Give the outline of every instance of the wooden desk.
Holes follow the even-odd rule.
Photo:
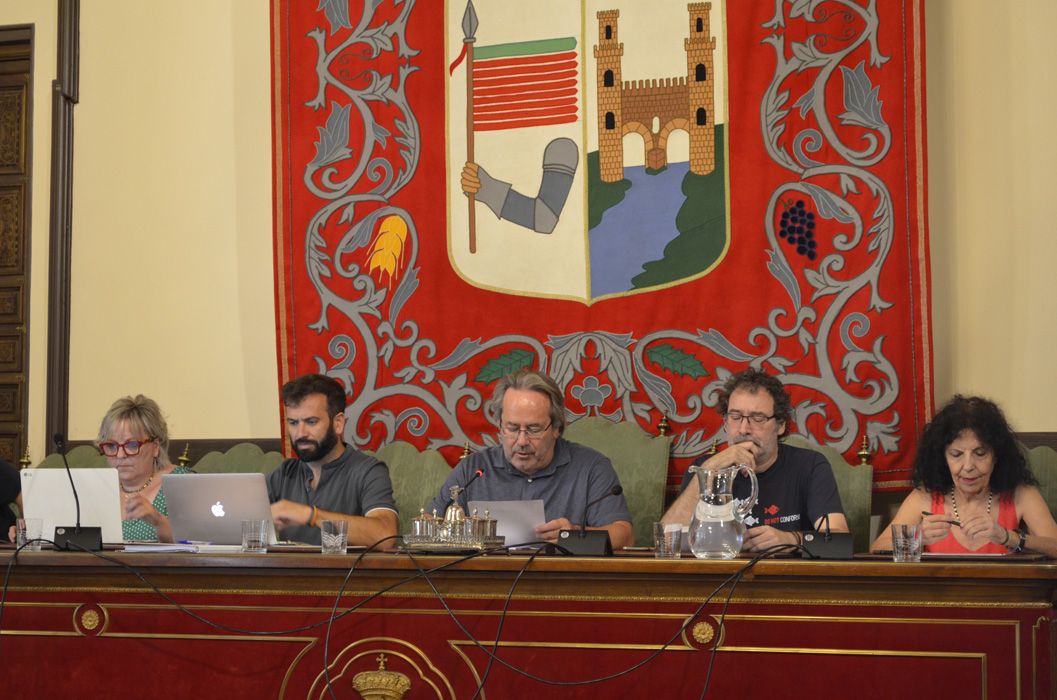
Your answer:
[[[718,643],[708,697],[767,698],[1050,698],[1055,696],[1054,600],[1057,593],[1057,563],[951,561],[899,564],[881,560],[836,562],[762,561],[738,584],[722,624],[723,594],[697,614],[708,593],[747,563],[620,557],[608,559],[536,558],[500,555],[458,563],[446,557],[419,557],[423,567],[455,564],[429,576],[461,623],[487,646],[493,643],[514,578],[527,563],[503,622],[498,654],[504,661],[543,678],[568,681],[601,677],[657,655],[638,669],[619,678],[585,686],[544,685],[495,662],[481,698],[601,698],[699,697],[714,647]],[[353,683],[358,674],[378,669],[381,654],[391,675],[371,682],[410,683],[407,698],[471,698],[489,660],[454,622],[428,584],[404,555],[368,555],[350,577],[338,611],[354,610],[335,622],[325,645],[330,609],[355,557],[271,553],[267,555],[107,554],[143,575],[88,554],[23,553],[12,569],[0,637],[0,684],[4,697],[327,698],[323,673],[325,646],[336,698],[361,698]],[[149,582],[191,612],[230,629],[217,629],[190,616],[150,587]],[[364,598],[389,585],[394,589],[364,604]],[[8,565],[12,550],[0,550],[0,568]],[[249,632],[289,630],[275,636]]]

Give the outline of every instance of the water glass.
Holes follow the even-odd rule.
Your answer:
[[[891,525],[893,562],[920,562],[922,551],[922,528],[918,525],[895,524]]]
[[[43,526],[43,520],[39,518],[18,518],[16,522],[16,546],[21,547],[25,545],[24,551],[41,551],[41,542]]]
[[[344,520],[325,520],[320,522],[322,549],[321,547],[322,554],[326,555],[339,554],[344,555],[347,551],[347,532],[348,522]]]
[[[265,519],[248,519],[242,521],[242,552],[251,553],[265,553],[267,550],[267,546],[269,538],[269,520]]]
[[[668,524],[656,522],[653,525],[654,547],[655,557],[665,559],[677,559],[681,557],[682,537],[683,532],[681,527],[678,523]]]

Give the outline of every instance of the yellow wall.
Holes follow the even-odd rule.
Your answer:
[[[170,418],[174,438],[278,436],[271,243],[269,18],[267,2],[88,0],[81,3],[81,103],[76,109],[74,231],[70,438],[91,438],[100,415],[114,397],[139,390],[157,398]],[[1019,430],[1057,431],[1057,375],[1049,361],[1057,348],[1057,286],[1050,268],[1057,256],[1053,184],[1057,147],[1050,116],[1057,113],[1057,89],[1052,74],[1057,52],[1049,34],[1057,22],[1057,4],[1047,0],[1020,0],[996,6],[989,0],[930,0],[926,1],[930,208],[936,396],[940,403],[956,391],[986,393],[1002,402]],[[30,447],[35,456],[44,451],[50,80],[55,76],[55,0],[4,0],[0,5],[0,24],[36,23],[30,399]]]
[[[1018,431],[1057,431],[1057,371],[1054,366],[1057,343],[1057,142],[1054,119],[1057,109],[1057,48],[1051,34],[1057,23],[1057,4],[1049,0],[1020,0],[995,4],[989,0],[935,0],[926,2],[929,200],[933,298],[935,387],[938,404],[956,392],[985,394],[1001,402]]]

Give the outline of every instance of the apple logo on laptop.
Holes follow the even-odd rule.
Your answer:
[[[224,507],[221,501],[217,501],[211,508],[212,516],[219,517],[224,517],[225,515]]]

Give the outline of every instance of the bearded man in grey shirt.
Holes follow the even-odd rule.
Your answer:
[[[324,520],[344,520],[348,522],[348,542],[352,545],[370,545],[397,534],[397,516],[388,469],[385,464],[345,444],[341,438],[345,424],[345,390],[337,381],[323,375],[313,374],[300,377],[285,384],[282,389],[287,435],[298,458],[285,460],[267,479],[273,521],[281,539],[317,544],[321,541],[318,523]]]

